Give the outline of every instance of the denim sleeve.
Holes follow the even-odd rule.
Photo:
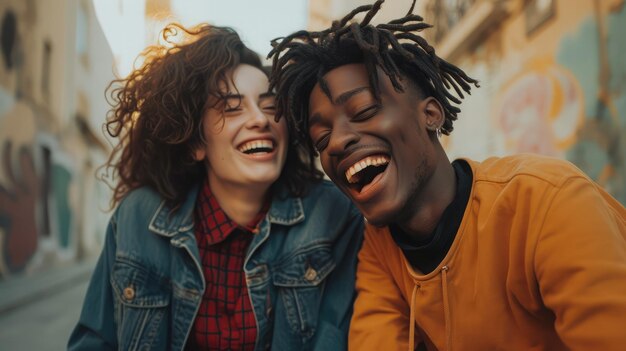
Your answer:
[[[114,317],[114,305],[113,294],[110,279],[111,268],[115,260],[116,242],[116,226],[113,217],[107,228],[104,247],[96,266],[87,290],[79,320],[68,341],[68,350],[117,350],[117,344]]]
[[[362,243],[364,227],[364,221],[362,215],[352,206],[350,216],[345,223],[341,235],[334,244],[333,253],[337,263],[336,268],[326,280],[320,308],[320,316],[313,341],[312,350],[347,350],[347,338],[351,316],[353,310],[352,306],[355,298],[355,286],[357,255]]]

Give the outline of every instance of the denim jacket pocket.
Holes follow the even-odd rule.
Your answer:
[[[113,267],[111,277],[111,284],[113,289],[115,301],[114,312],[117,329],[118,340],[120,349],[129,350],[150,350],[157,345],[165,345],[165,340],[156,340],[168,334],[166,324],[171,296],[171,288],[168,279],[148,270],[139,263],[126,259],[117,259]]]
[[[281,261],[275,268],[273,276],[273,281],[279,292],[284,306],[288,323],[293,333],[301,335],[304,343],[314,335],[319,313],[325,279],[332,272],[335,267],[330,244],[322,244],[297,251]]]

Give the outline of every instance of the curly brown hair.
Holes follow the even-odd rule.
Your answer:
[[[189,29],[174,23],[166,26],[161,34],[165,43],[147,47],[138,58],[144,62],[126,78],[113,80],[107,89],[107,99],[111,106],[104,128],[108,135],[119,139],[105,165],[103,179],[112,168],[114,182],[113,189],[112,206],[118,204],[126,194],[135,189],[145,186],[153,188],[174,208],[179,207],[190,189],[207,175],[204,163],[194,160],[192,152],[205,143],[202,133],[202,119],[208,108],[220,108],[226,93],[221,87],[226,86],[231,79],[232,70],[240,64],[249,64],[264,71],[259,56],[244,45],[236,31],[231,28],[202,24]],[[310,183],[321,179],[321,173],[316,169],[313,156],[305,148],[298,145],[290,145],[286,162],[278,182],[285,182],[292,195],[302,195]]]

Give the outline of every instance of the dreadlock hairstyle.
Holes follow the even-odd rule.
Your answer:
[[[403,75],[414,83],[423,97],[431,96],[437,99],[443,106],[445,117],[441,132],[447,135],[453,130],[453,123],[461,109],[453,104],[460,104],[464,92],[470,94],[471,84],[479,86],[477,81],[469,77],[459,68],[437,56],[433,47],[423,38],[414,34],[432,26],[423,22],[423,18],[412,13],[415,5],[414,0],[406,16],[383,24],[373,25],[369,23],[380,9],[384,0],[379,0],[373,4],[358,7],[341,19],[332,23],[331,27],[323,31],[311,32],[303,30],[272,41],[272,49],[268,55],[273,60],[273,70],[270,79],[270,88],[275,88],[277,93],[277,119],[283,116],[287,118],[291,133],[296,134],[311,150],[312,146],[308,138],[308,114],[310,93],[315,85],[319,84],[323,92],[330,98],[330,91],[322,77],[332,69],[351,63],[362,63],[366,66],[370,86],[376,99],[380,99],[377,70],[377,66],[388,76],[396,91],[403,92],[404,88],[401,82]],[[361,23],[351,22],[359,13],[366,13]],[[450,91],[451,87],[459,97],[455,97]]]
[[[247,64],[257,68],[265,73],[259,56],[244,45],[237,33],[231,28],[202,24],[192,28],[185,28],[178,24],[170,24],[163,29],[162,36],[166,43],[150,46],[141,53],[143,63],[126,78],[114,80],[107,89],[107,97],[111,107],[104,128],[107,134],[118,140],[100,176],[106,182],[115,181],[111,205],[115,206],[128,192],[147,185],[156,191],[175,209],[181,205],[188,191],[206,176],[205,163],[194,160],[193,152],[205,143],[202,125],[205,112],[210,108],[222,109],[226,93],[222,87],[232,80],[232,71],[240,64]],[[290,148],[279,181],[285,182],[291,194],[298,195],[306,190],[307,181],[321,178],[320,173],[294,150]]]

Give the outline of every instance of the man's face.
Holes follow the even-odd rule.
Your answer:
[[[309,136],[319,152],[323,169],[335,184],[352,199],[371,224],[380,226],[406,219],[412,215],[422,198],[437,164],[435,147],[436,137],[432,131],[432,126],[442,125],[441,115],[433,114],[428,111],[441,106],[432,98],[422,100],[414,89],[404,79],[405,93],[399,93],[395,91],[389,78],[379,70],[380,101],[376,100],[370,88],[367,72],[363,64],[348,64],[331,70],[324,77],[331,94],[331,99],[326,96],[318,84],[312,90],[309,102]],[[431,131],[426,128],[427,123]]]

